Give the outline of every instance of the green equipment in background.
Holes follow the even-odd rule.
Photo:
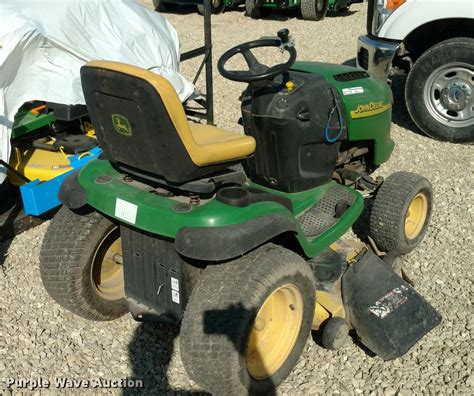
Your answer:
[[[347,12],[353,3],[360,3],[364,0],[211,0],[211,9],[213,14],[218,14],[227,9],[236,7],[241,4],[245,3],[246,16],[257,19],[264,15],[272,10],[289,9],[300,8],[303,19],[308,20],[322,20],[326,15],[328,11],[341,12]],[[170,11],[175,5],[196,4],[198,12],[204,14],[204,5],[198,0],[152,0],[156,10],[162,12]]]

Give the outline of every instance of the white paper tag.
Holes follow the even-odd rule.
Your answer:
[[[178,291],[172,290],[172,301],[178,304],[180,304],[180,295]]]
[[[171,286],[172,290],[174,290],[178,292],[179,292],[179,283],[178,279],[177,279],[173,277],[171,277]]]
[[[117,198],[116,201],[115,212],[115,216],[132,224],[135,224],[137,214],[138,206],[134,204],[130,203],[119,198]]]
[[[350,88],[346,88],[342,90],[344,96],[345,95],[350,95],[364,93],[364,91],[363,87],[352,87]]]

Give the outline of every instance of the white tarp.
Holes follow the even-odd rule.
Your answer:
[[[180,50],[178,35],[170,23],[158,13],[149,10],[132,0],[0,0],[0,159],[8,162],[10,151],[10,136],[14,117],[20,107],[28,101],[39,100],[67,104],[85,104],[80,81],[80,67],[89,60],[106,60],[117,61],[145,68],[162,75],[170,81],[183,101],[194,92],[194,87],[178,73]],[[0,184],[5,178],[5,169],[0,168]]]

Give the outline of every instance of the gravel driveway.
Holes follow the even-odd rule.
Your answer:
[[[418,133],[403,108],[401,81],[396,81],[395,88],[396,109],[393,116],[392,134],[397,144],[392,160],[380,169],[379,174],[386,175],[397,170],[415,171],[428,177],[434,185],[435,205],[432,223],[426,239],[418,249],[406,257],[407,270],[422,295],[442,313],[443,323],[419,342],[402,358],[388,362],[370,356],[353,342],[336,352],[325,350],[309,339],[305,352],[294,371],[278,390],[281,395],[336,393],[349,394],[474,394],[472,343],[474,329],[472,276],[474,259],[472,239],[473,229],[473,147],[436,142]],[[148,393],[198,392],[199,388],[189,380],[180,361],[176,333],[169,329],[151,324],[138,324],[128,315],[114,322],[104,323],[88,322],[62,309],[51,300],[41,285],[38,266],[41,241],[48,226],[46,223],[0,245],[0,378],[45,378],[96,379],[136,378],[143,380]],[[288,27],[296,42],[299,59],[335,62],[353,62],[357,36],[365,32],[366,4],[356,4],[345,16],[330,16],[321,22],[302,21],[296,14],[272,15],[270,19],[256,21],[246,17],[242,11],[230,11],[213,18],[214,62],[224,50],[238,43],[273,34],[282,27]],[[238,97],[244,85],[224,80],[215,71],[215,94],[216,122],[220,127],[241,130],[236,122],[239,116]],[[201,45],[202,18],[192,11],[166,15],[180,34],[183,51]],[[197,63],[183,64],[182,72],[191,79]],[[120,394],[123,390],[103,388],[102,392]],[[97,393],[97,389],[86,391],[82,389],[78,394]],[[126,388],[125,394],[137,392]]]

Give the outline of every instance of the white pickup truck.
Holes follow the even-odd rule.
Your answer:
[[[357,60],[358,66],[368,70],[381,79],[387,79],[396,69],[403,69],[408,75],[405,88],[405,101],[412,119],[421,130],[433,138],[457,143],[474,141],[474,0],[369,0],[367,24],[368,35],[359,37]]]

